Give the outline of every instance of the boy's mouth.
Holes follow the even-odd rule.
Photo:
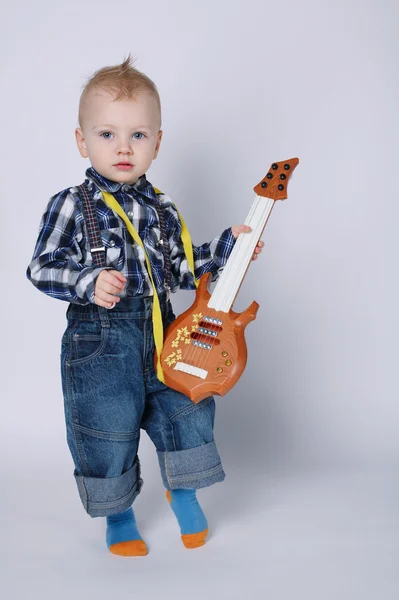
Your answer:
[[[118,168],[123,170],[127,170],[132,168],[135,166],[130,163],[126,162],[121,162],[114,165],[114,166]]]

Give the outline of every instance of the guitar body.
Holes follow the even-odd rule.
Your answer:
[[[211,274],[207,273],[201,278],[193,305],[178,317],[166,330],[161,360],[166,385],[183,393],[196,403],[211,395],[224,395],[235,385],[245,368],[247,360],[247,351],[244,333],[246,325],[255,318],[259,306],[255,301],[243,313],[237,313],[231,310],[227,313],[208,308],[208,303],[211,296],[207,288]],[[191,367],[194,373],[185,372]]]

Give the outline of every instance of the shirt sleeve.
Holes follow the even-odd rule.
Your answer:
[[[235,243],[235,239],[232,232],[231,227],[223,231],[221,235],[215,238],[210,243],[205,243],[199,246],[193,245],[194,265],[194,271],[196,279],[208,272],[212,273],[212,282],[217,280],[230,255]],[[183,289],[195,289],[194,279],[190,270],[181,238],[181,224],[177,217],[175,226],[169,239],[169,243],[171,250],[171,281],[172,292],[178,288]]]
[[[94,292],[95,280],[104,267],[96,267],[92,265],[91,253],[86,250],[84,241],[83,218],[81,211],[72,192],[67,189],[51,198],[40,223],[39,234],[32,260],[27,269],[26,275],[33,285],[46,294],[54,298],[82,305],[94,302]]]

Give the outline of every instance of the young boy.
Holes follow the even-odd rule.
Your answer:
[[[38,240],[26,275],[38,289],[51,296],[69,302],[67,313],[68,324],[62,340],[61,367],[68,444],[75,464],[74,474],[84,508],[91,517],[107,516],[106,542],[111,553],[126,556],[146,555],[148,550],[138,531],[132,505],[141,488],[140,465],[137,453],[141,428],[147,432],[156,447],[166,494],[179,524],[184,545],[191,549],[205,544],[208,528],[206,518],[196,498],[196,489],[221,481],[225,476],[213,436],[215,405],[213,396],[195,404],[182,394],[164,385],[157,377],[154,367],[154,336],[152,318],[155,291],[158,295],[164,329],[175,319],[169,299],[169,290],[195,289],[195,282],[181,238],[184,225],[169,197],[152,188],[145,175],[158,153],[162,137],[160,99],[154,83],[131,65],[130,55],[120,66],[102,68],[90,78],[81,95],[76,140],[81,156],[90,160],[84,187],[70,187],[52,197],[42,218]],[[211,271],[215,280],[227,260],[238,234],[250,231],[249,227],[242,225],[229,228],[210,243],[192,247],[195,278]],[[130,220],[128,225],[109,204],[114,198]],[[131,236],[131,223],[141,239],[143,246]],[[253,258],[261,251],[264,242],[259,242]]]

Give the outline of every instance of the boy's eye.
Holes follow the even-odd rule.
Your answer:
[[[112,133],[110,132],[103,132],[99,135],[105,139],[110,139],[112,135]]]
[[[135,132],[133,135],[134,138],[139,140],[144,138],[145,137],[144,133],[140,132]]]

